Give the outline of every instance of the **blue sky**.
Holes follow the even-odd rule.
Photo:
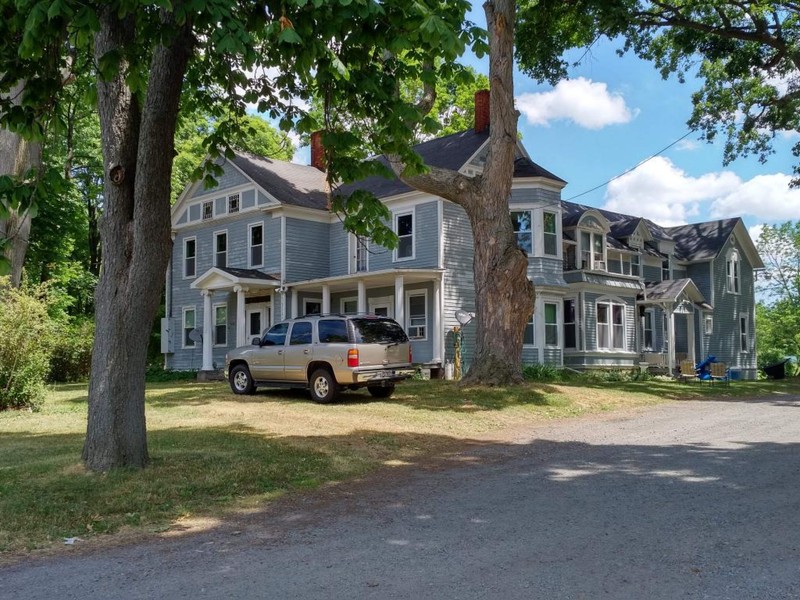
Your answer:
[[[564,199],[646,217],[666,226],[741,215],[755,236],[761,224],[800,219],[800,191],[788,188],[793,162],[791,147],[798,140],[797,134],[780,134],[775,140],[776,153],[763,165],[755,158],[739,159],[724,168],[722,161],[722,141],[710,145],[692,134],[628,174],[622,174],[687,134],[686,124],[691,112],[691,94],[700,87],[700,81],[689,78],[683,85],[674,78],[664,81],[653,65],[630,54],[620,57],[615,53],[622,43],[606,40],[597,44],[569,74],[569,80],[554,86],[540,84],[519,72],[515,76],[515,97],[521,114],[519,124],[523,142],[534,160],[569,183],[562,193]],[[466,61],[482,73],[488,73],[488,60],[469,57]],[[470,15],[477,24],[486,24],[481,8]]]

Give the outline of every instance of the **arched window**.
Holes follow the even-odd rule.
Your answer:
[[[731,293],[738,294],[740,293],[740,265],[738,252],[734,250],[729,253],[726,264],[727,286],[727,291]]]

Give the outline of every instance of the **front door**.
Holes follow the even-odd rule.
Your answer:
[[[253,338],[262,336],[264,332],[270,325],[270,310],[268,304],[264,303],[248,305],[246,309],[246,340],[248,344]]]

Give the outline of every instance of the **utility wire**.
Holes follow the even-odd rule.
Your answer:
[[[632,167],[602,183],[590,189],[569,198],[565,201],[571,201],[606,186],[613,181],[631,172],[652,159],[660,155],[670,148],[690,135],[694,132],[690,130],[682,136],[669,144],[657,152],[644,159]]]

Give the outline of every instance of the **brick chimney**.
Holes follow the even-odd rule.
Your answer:
[[[311,152],[311,166],[325,172],[325,164],[324,147],[322,141],[322,131],[316,131],[311,134],[310,142]]]
[[[490,94],[489,90],[480,90],[475,93],[474,101],[475,103],[474,109],[475,117],[475,123],[474,128],[476,133],[485,133],[489,131],[490,121]]]

